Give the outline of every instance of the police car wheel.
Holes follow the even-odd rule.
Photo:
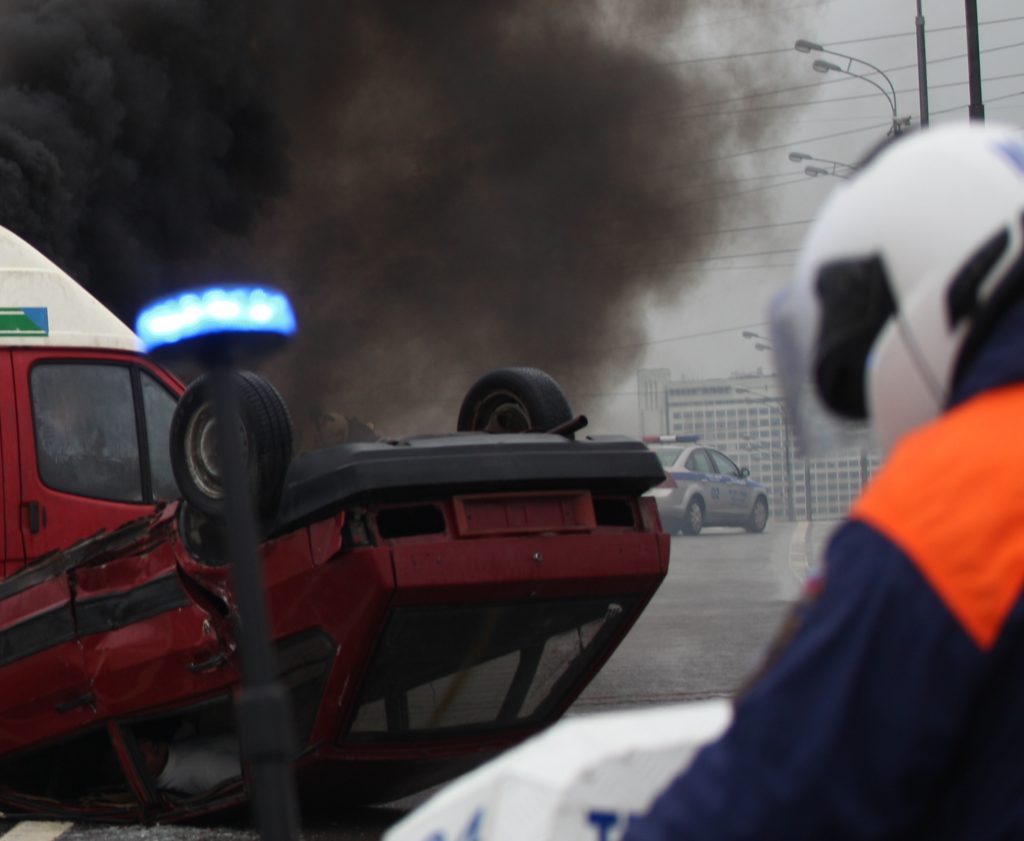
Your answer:
[[[532,431],[548,431],[572,419],[573,415],[567,399],[555,380],[539,369],[524,367],[495,369],[479,379],[469,390],[460,408],[457,425],[457,430],[497,433],[514,433]]]
[[[755,533],[762,532],[766,526],[768,518],[768,509],[767,500],[762,496],[758,496],[754,503],[749,519],[745,527],[748,532]]]
[[[704,508],[700,499],[695,497],[688,504],[685,510],[681,525],[682,531],[688,535],[695,535],[699,534],[703,526],[704,518]]]
[[[268,381],[251,372],[235,372],[240,425],[238,432],[253,499],[259,516],[265,520],[273,514],[279,501],[292,451],[293,434],[291,420],[282,397]],[[208,515],[221,516],[224,506],[223,478],[221,474],[210,380],[204,375],[195,380],[185,391],[173,415],[170,432],[170,452],[172,469],[183,498],[196,509]]]

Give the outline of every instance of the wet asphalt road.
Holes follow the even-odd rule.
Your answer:
[[[673,537],[669,576],[633,630],[571,710],[570,715],[648,704],[731,695],[757,663],[789,603],[797,593],[835,522],[798,523],[770,522],[764,534],[750,535],[735,529],[709,529],[697,537]],[[107,841],[257,841],[258,833],[242,825],[128,827],[35,825],[0,821],[0,841]],[[421,795],[388,806],[329,816],[305,815],[302,837],[308,841],[375,841],[392,824],[428,795]]]

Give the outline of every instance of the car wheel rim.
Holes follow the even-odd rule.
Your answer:
[[[217,426],[211,403],[206,403],[190,416],[184,431],[184,458],[189,475],[199,491],[208,498],[218,500],[223,498],[223,485],[217,441]],[[248,438],[244,424],[240,423],[238,433],[244,459],[248,451]]]
[[[696,530],[701,527],[703,515],[700,506],[695,504],[696,505],[691,506],[690,515],[690,522],[692,527]]]
[[[531,427],[530,417],[524,406],[511,394],[502,393],[494,395],[477,408],[476,418],[486,418],[486,423],[481,430],[490,433],[515,433],[528,431]]]
[[[211,404],[206,403],[189,418],[184,434],[184,453],[186,466],[190,477],[202,494],[210,498],[219,499],[223,496],[223,492],[216,441],[216,426]]]
[[[755,524],[758,529],[762,529],[766,525],[767,517],[767,507],[762,501],[758,501],[755,507]]]

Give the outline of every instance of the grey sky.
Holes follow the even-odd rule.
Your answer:
[[[740,335],[744,326],[762,324],[771,295],[786,282],[809,221],[839,179],[803,176],[803,165],[788,161],[789,151],[800,151],[825,160],[853,163],[885,136],[892,112],[883,94],[864,80],[813,72],[814,54],[799,54],[792,46],[801,37],[878,66],[888,74],[896,90],[898,115],[920,122],[914,0],[774,0],[767,13],[749,14],[748,3],[709,1],[697,24],[678,34],[676,61],[754,53],[758,55],[715,60],[724,75],[732,73],[741,62],[764,68],[756,90],[737,88],[731,100],[705,104],[689,110],[712,123],[738,118],[728,112],[757,107],[774,116],[771,131],[754,146],[699,150],[706,158],[727,158],[740,180],[730,188],[730,219],[713,234],[705,234],[704,259],[680,267],[680,294],[674,305],[651,306],[645,367],[665,367],[688,377],[726,376],[735,371],[773,370],[771,356]],[[979,0],[981,64],[987,120],[1024,126],[1024,8],[1018,0]],[[929,104],[932,123],[966,121],[968,100],[964,0],[923,0],[927,37]],[[625,379],[590,409],[596,427],[632,432],[636,415],[635,380]],[[854,72],[870,72],[861,64],[852,65]],[[726,260],[724,255],[751,255]],[[844,65],[836,56],[822,56]]]

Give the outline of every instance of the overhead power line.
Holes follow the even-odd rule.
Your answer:
[[[762,50],[723,54],[683,59],[668,60],[660,63],[666,65],[674,66],[759,57],[770,55],[787,53],[793,50],[792,46]],[[829,42],[822,45],[828,47],[862,43],[916,36],[916,31],[902,32]],[[993,25],[1024,20],[1024,15],[983,22],[979,22],[979,26]],[[944,27],[929,27],[929,34],[946,31],[963,30],[966,25],[953,25]]]
[[[895,33],[829,42],[823,45],[828,47],[862,43],[906,37],[916,37],[916,31],[906,31],[908,32]],[[1024,16],[1016,16],[988,21],[979,21],[979,26],[988,26],[1024,20]],[[962,30],[966,28],[965,24],[960,24],[941,27],[928,27],[928,34],[940,32]]]
[[[787,53],[792,51],[792,47],[779,48],[713,56],[699,57],[695,58],[672,60],[658,63],[663,65],[674,66],[688,65],[726,60],[732,60],[745,58],[762,57],[769,55]]]
[[[678,119],[689,119],[695,116],[706,117],[739,114],[745,114],[756,111],[779,110],[789,108],[805,108],[809,106],[869,99],[877,99],[877,93],[872,93],[835,97],[797,102],[762,105],[719,111],[709,111],[698,114],[688,114]],[[981,81],[987,83],[1024,77],[1024,73],[1015,73],[986,77]],[[928,85],[930,90],[965,86],[969,83],[965,80],[953,82]],[[917,94],[917,87],[897,89],[896,94]]]
[[[730,333],[734,333],[767,326],[768,322],[757,322],[692,333],[681,334],[675,336],[652,339],[642,342],[631,343],[609,346],[604,349],[608,350],[633,349],[635,348],[667,343]]]
[[[810,89],[819,89],[825,86],[848,83],[856,80],[846,78],[836,78],[768,90],[756,91],[747,94],[699,103],[688,104],[651,115],[652,118],[663,117],[683,112],[689,112],[735,102],[741,102],[766,96],[772,96]],[[928,60],[928,66],[966,58],[967,53],[959,53],[955,55]],[[1024,46],[1024,41],[1010,44],[987,48],[981,52],[986,54]],[[917,62],[885,69],[885,73],[893,73],[917,68]],[[865,76],[876,75],[872,73],[864,73]],[[700,113],[691,116],[702,116]]]
[[[682,203],[683,206],[690,206],[723,199],[750,194],[793,184],[810,181],[803,173],[798,174],[794,173],[792,177],[787,180],[748,189],[744,190],[739,190],[729,193],[721,193],[690,200]]]
[[[793,262],[762,264],[755,264],[739,266],[701,266],[685,267],[680,270],[687,273],[702,273],[716,271],[727,272],[734,272],[752,270],[756,270],[760,271],[773,269],[788,268],[794,268],[798,263]]]
[[[782,143],[755,149],[741,151],[713,158],[708,158],[689,162],[685,164],[664,168],[667,172],[698,164],[719,162],[745,156],[784,149],[790,149],[797,145],[861,133],[868,131],[875,131],[889,127],[892,123],[886,122],[848,130],[840,131],[814,137],[787,141]]]
[[[741,16],[722,18],[689,24],[688,28],[697,29],[723,25],[745,20],[755,17],[773,16],[787,13],[794,10],[806,8],[820,8],[822,0],[815,0],[815,2],[805,2],[768,10],[746,12]]]
[[[696,187],[719,186],[724,185],[733,185],[740,182],[778,178],[787,178],[793,176],[793,171],[789,170],[784,172],[757,174],[724,179],[717,179],[705,181],[691,181],[689,186]]]
[[[1019,91],[999,96],[986,96],[986,102],[996,102],[1017,97],[1024,95],[1024,91]],[[947,108],[931,111],[932,114],[943,114],[952,113],[969,108],[969,103],[964,103],[959,105]]]
[[[797,248],[786,248],[782,249],[773,249],[761,251],[732,254],[718,255],[714,255],[702,258],[691,258],[677,261],[673,261],[656,265],[660,266],[665,265],[680,265],[704,263],[705,262],[780,255],[799,253],[801,249]]]
[[[804,219],[784,222],[772,223],[759,225],[738,227],[699,232],[695,232],[694,235],[712,235],[726,233],[748,232],[761,230],[810,224],[814,219]]]

